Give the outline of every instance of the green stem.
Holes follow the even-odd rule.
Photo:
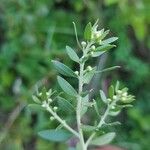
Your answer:
[[[101,118],[99,124],[96,126],[99,128],[101,128],[103,124],[104,124],[107,117],[112,106],[114,106],[117,100],[115,101],[112,102],[112,103],[108,105],[106,110],[104,114]],[[89,145],[91,141],[94,137],[96,135],[96,131],[95,133],[94,131],[88,139],[86,143],[87,148],[88,146]]]
[[[69,131],[75,135],[75,136],[79,138],[79,134],[74,130],[62,119],[57,115],[57,113],[52,110],[51,107],[48,106],[46,109],[55,119],[63,125],[63,127],[64,127]]]
[[[77,122],[77,126],[79,134],[80,143],[82,148],[82,150],[87,150],[87,147],[86,149],[84,139],[83,132],[81,126],[81,115],[82,103],[82,99],[81,94],[83,90],[83,75],[84,67],[84,63],[83,63],[81,64],[80,65],[79,83],[79,85],[78,89],[79,87],[78,95],[78,99],[76,112]]]

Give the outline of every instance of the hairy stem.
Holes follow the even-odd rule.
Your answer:
[[[108,105],[106,110],[102,117],[101,118],[99,124],[96,126],[99,128],[101,128],[103,124],[104,124],[107,117],[112,106],[114,106],[117,100],[115,101],[114,101],[109,105]],[[96,134],[96,132],[93,132],[88,139],[86,143],[87,148],[88,146],[89,145],[91,141],[94,137]]]
[[[46,108],[49,113],[59,122],[64,126],[62,127],[64,127],[69,131],[75,135],[75,136],[79,138],[79,134],[74,130],[62,119],[58,116],[56,112],[54,112],[49,106]]]
[[[79,136],[81,146],[82,148],[82,150],[86,150],[84,139],[83,132],[81,126],[81,111],[82,107],[81,109],[82,103],[82,99],[81,94],[83,90],[83,75],[84,67],[84,63],[83,63],[81,64],[80,65],[79,83],[79,85],[78,89],[79,87],[78,95],[78,99],[76,112],[77,122],[77,126],[79,134],[80,138]]]

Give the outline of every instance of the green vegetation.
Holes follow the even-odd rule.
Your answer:
[[[150,87],[150,69],[149,65],[150,55],[150,37],[149,33],[150,15],[149,11],[150,7],[150,0],[142,0],[134,1],[125,0],[121,1],[117,0],[91,1],[86,2],[78,0],[74,1],[52,0],[25,1],[21,0],[1,0],[0,3],[0,86],[0,125],[1,129],[0,140],[0,148],[8,150],[29,149],[32,145],[32,149],[41,149],[46,150],[55,148],[59,150],[66,149],[64,144],[58,144],[47,142],[37,137],[37,132],[43,129],[55,128],[59,124],[47,120],[47,114],[36,109],[32,112],[25,107],[27,104],[32,102],[32,96],[37,86],[40,87],[44,85],[48,88],[55,87],[55,89],[59,89],[56,84],[55,80],[56,73],[53,69],[51,59],[59,58],[59,61],[69,65],[73,70],[78,66],[66,58],[65,49],[66,43],[76,49],[75,37],[72,28],[72,21],[76,22],[77,26],[79,39],[83,36],[81,32],[86,22],[95,20],[99,17],[99,23],[101,28],[106,27],[111,30],[111,34],[119,37],[116,48],[112,52],[110,57],[106,55],[101,59],[96,59],[99,69],[109,66],[118,65],[122,68],[108,73],[110,74],[105,73],[101,76],[96,76],[93,83],[90,86],[103,89],[107,93],[108,84],[114,84],[117,79],[119,80],[121,85],[129,87],[130,91],[136,96],[137,101],[134,103],[135,107],[121,113],[118,117],[119,121],[125,125],[117,127],[119,133],[114,144],[133,150],[147,150],[149,143],[150,128],[149,125],[150,119],[149,115],[150,105],[150,95],[149,91]],[[73,86],[76,84],[74,80],[70,80]],[[91,65],[96,62],[91,60]],[[100,85],[97,79],[102,81]],[[95,116],[91,113],[93,117]]]

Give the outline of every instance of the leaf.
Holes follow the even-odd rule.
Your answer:
[[[92,141],[91,141],[90,145],[102,146],[103,145],[109,144],[114,138],[116,134],[114,133],[116,132],[110,132],[97,138]]]
[[[66,50],[68,55],[70,58],[71,59],[76,62],[79,63],[79,58],[75,51],[70,47],[68,46],[66,46]]]
[[[72,134],[67,132],[67,131],[61,129],[57,130],[53,130],[55,129],[51,130],[45,130],[38,132],[38,135],[43,138],[50,141],[61,142],[66,141],[72,137]]]
[[[114,67],[110,67],[99,71],[94,72],[96,73],[100,73],[109,71],[113,71],[112,70],[120,68],[120,66],[112,66]]]
[[[30,111],[36,111],[43,110],[41,111],[45,110],[41,105],[35,104],[30,104],[27,106]]]
[[[82,148],[80,142],[78,142],[76,146],[76,150],[81,150]]]
[[[114,47],[117,47],[114,45],[106,44],[108,45],[103,45],[96,48],[95,50],[96,52],[99,51],[105,51],[109,50]]]
[[[119,86],[120,84],[118,80],[116,83],[115,90],[116,93],[119,89]]]
[[[103,102],[107,104],[108,102],[107,98],[106,98],[105,94],[101,89],[100,91],[100,95]]]
[[[89,95],[86,95],[86,96],[82,98],[82,105],[81,116],[82,116],[87,112],[89,101]]]
[[[98,108],[97,102],[94,100],[93,99],[94,103],[94,107],[97,115],[100,116],[100,114]]]
[[[107,30],[102,34],[101,39],[103,39],[109,34],[109,30]]]
[[[111,87],[110,85],[108,92],[109,90],[109,97],[112,99],[114,95],[114,88],[112,84]]]
[[[109,44],[117,40],[119,38],[117,37],[113,37],[109,38],[101,42],[102,45]]]
[[[92,26],[90,22],[86,25],[84,32],[84,38],[87,40],[91,40],[92,30]]]
[[[58,71],[60,73],[63,75],[73,77],[77,77],[77,76],[69,67],[58,61],[54,60],[52,60],[52,62],[55,67]]]
[[[97,129],[96,128],[95,126],[86,125],[82,125],[81,127],[83,130],[83,131],[87,132],[91,132]]]
[[[75,110],[72,104],[67,100],[59,96],[58,96],[57,100],[58,98],[58,104],[60,109],[66,112],[66,111],[69,112],[74,112]]]
[[[120,112],[121,109],[119,108],[114,108],[116,109],[112,109],[109,111],[109,115],[112,116],[117,116]]]
[[[103,125],[108,126],[115,126],[120,125],[122,124],[118,121],[110,123],[106,123]]]
[[[86,85],[87,84],[90,82],[94,75],[96,70],[96,67],[95,67],[90,71],[86,72],[86,73],[83,78],[83,81]]]
[[[38,96],[37,98],[34,94],[32,97],[35,103],[41,104],[41,102],[38,98]]]
[[[97,52],[94,51],[92,55],[92,57],[96,57],[100,56],[106,52],[107,51]]]
[[[77,97],[76,96],[78,95],[76,91],[66,80],[59,76],[57,78],[59,84],[63,91],[69,95]]]

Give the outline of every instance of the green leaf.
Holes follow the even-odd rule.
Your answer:
[[[50,141],[58,142],[62,142],[66,141],[72,137],[72,134],[67,132],[67,131],[60,129],[58,130],[45,130],[38,132],[38,135],[43,138]]]
[[[36,111],[43,110],[41,111],[45,110],[41,105],[35,104],[30,104],[27,106],[30,111]]]
[[[105,94],[101,89],[100,91],[100,95],[103,102],[107,104],[108,102],[107,98],[106,98]]]
[[[82,116],[87,112],[89,101],[89,95],[86,95],[86,96],[82,98],[82,105],[81,116]]]
[[[116,116],[120,113],[121,109],[122,108],[114,108],[116,109],[112,109],[109,111],[109,115],[112,116]]]
[[[76,91],[66,80],[59,76],[57,78],[59,84],[63,91],[69,95],[77,97],[76,96],[78,95]]]
[[[119,89],[120,84],[118,80],[116,83],[115,90],[116,93]]]
[[[109,97],[112,99],[114,95],[114,88],[112,84],[111,87],[110,85],[108,92],[109,90]]]
[[[98,57],[105,53],[107,51],[101,51],[103,52],[99,51],[101,52],[96,52],[94,51],[92,55],[92,57]]]
[[[69,112],[74,112],[75,110],[72,104],[67,100],[59,96],[57,97],[58,101],[58,104],[60,109],[66,112],[66,111]]]
[[[94,75],[96,70],[96,67],[95,67],[90,71],[86,72],[83,78],[83,82],[86,84],[88,84],[90,82]]]
[[[96,48],[95,50],[96,52],[99,51],[105,51],[109,50],[114,47],[117,47],[114,45],[106,44],[108,45],[103,45]]]
[[[109,30],[107,30],[102,34],[101,39],[103,39],[109,34]]]
[[[38,97],[37,98],[34,94],[32,97],[35,103],[41,104],[41,102]]]
[[[70,58],[71,59],[76,62],[79,63],[79,58],[75,51],[70,47],[68,46],[66,46],[66,50],[68,55]]]
[[[116,134],[114,132],[110,132],[97,138],[90,142],[92,143],[89,144],[93,145],[100,146],[108,144],[113,140]]]
[[[55,67],[58,71],[60,73],[63,75],[73,77],[77,77],[77,76],[69,67],[58,61],[54,60],[52,60],[52,62]]]
[[[101,42],[102,45],[109,44],[117,40],[119,38],[117,37],[113,37],[109,38]]]
[[[93,99],[94,103],[94,107],[97,115],[100,117],[100,114],[98,108],[97,102],[94,100]]]
[[[120,66],[112,66],[114,67],[110,67],[99,71],[94,72],[96,73],[100,73],[109,71],[113,71],[112,70],[120,68]]]
[[[84,36],[85,40],[91,40],[92,30],[92,26],[90,22],[86,25],[84,32]]]
[[[87,132],[91,132],[97,129],[96,128],[95,126],[86,125],[82,125],[81,127],[83,130],[83,131]]]

